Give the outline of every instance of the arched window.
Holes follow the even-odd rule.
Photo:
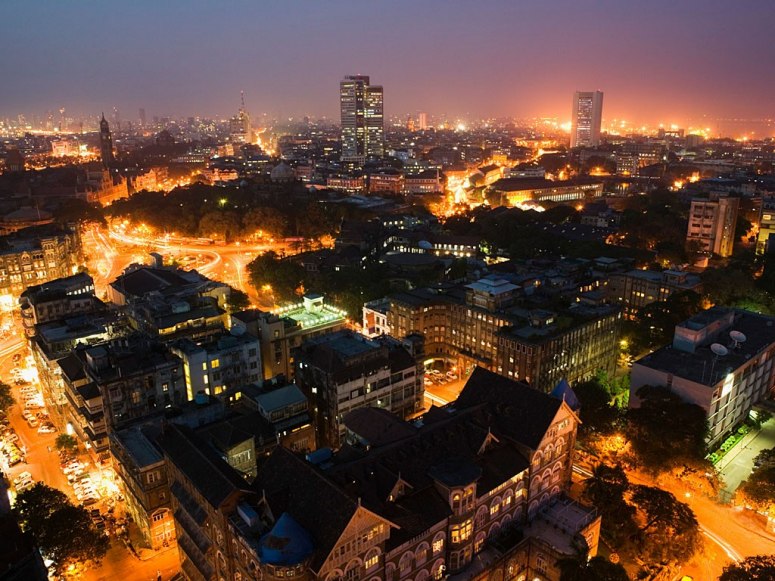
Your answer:
[[[492,518],[496,517],[498,515],[500,508],[501,498],[499,497],[495,497],[492,502],[491,502],[489,511]]]
[[[432,544],[432,551],[433,555],[436,555],[443,551],[444,547],[445,536],[443,532],[438,532],[434,537]]]
[[[496,522],[490,527],[489,532],[488,538],[492,539],[499,535],[500,533],[500,524]]]
[[[487,521],[487,517],[489,512],[487,506],[480,506],[476,513],[475,520],[475,529],[482,529],[485,525]]]
[[[343,572],[339,569],[335,569],[334,571],[330,572],[326,578],[326,581],[341,581],[343,578]]]
[[[445,569],[444,561],[443,559],[439,559],[435,561],[433,566],[431,570],[431,575],[434,580],[441,580]]]
[[[361,563],[360,559],[353,559],[347,566],[345,570],[344,577],[344,581],[358,581],[362,578],[361,571]]]
[[[474,553],[479,553],[483,547],[484,542],[486,538],[485,532],[478,532],[475,538],[474,547]]]
[[[504,530],[511,524],[512,518],[510,514],[508,514],[503,517],[501,521],[500,520],[501,529]]]
[[[409,573],[412,569],[413,565],[413,554],[410,550],[402,556],[399,562],[399,573],[402,578]]]
[[[508,510],[512,508],[514,498],[512,490],[507,490],[504,495],[502,500],[502,504],[503,510]]]
[[[428,543],[422,542],[415,551],[415,566],[419,567],[425,564],[429,557],[430,549]]]
[[[385,571],[386,581],[394,581],[395,575],[395,565],[392,563],[388,563],[386,566]]]
[[[379,563],[380,549],[376,547],[372,547],[366,554],[364,562],[364,568],[368,571],[376,567]]]

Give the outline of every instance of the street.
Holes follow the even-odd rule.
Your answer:
[[[724,491],[732,495],[740,484],[744,480],[750,475],[755,457],[763,450],[775,448],[775,419],[771,419],[762,426],[761,431],[750,434],[750,438],[746,437],[733,449],[729,453],[730,458],[724,457],[720,463],[723,467],[720,472],[724,485]]]

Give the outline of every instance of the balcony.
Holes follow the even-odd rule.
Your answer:
[[[174,514],[174,518],[203,555],[207,553],[212,544],[210,540],[201,530],[193,520],[184,510],[178,509]]]

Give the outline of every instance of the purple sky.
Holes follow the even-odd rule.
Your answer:
[[[238,107],[241,88],[252,114],[338,116],[338,81],[344,74],[370,74],[374,83],[384,85],[387,115],[421,112],[454,117],[547,115],[569,120],[573,90],[605,90],[604,119],[624,118],[641,122],[683,123],[703,117],[774,117],[775,0],[468,0],[280,0],[131,0],[2,0],[0,10],[0,116],[37,113],[63,106],[71,113],[98,113],[118,105],[123,119],[135,119],[141,106],[149,115],[228,115]]]

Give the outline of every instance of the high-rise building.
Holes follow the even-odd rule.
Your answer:
[[[363,161],[368,156],[382,157],[384,153],[383,92],[383,87],[370,85],[370,76],[356,75],[346,77],[340,83],[340,101],[342,136],[342,161]]]
[[[112,137],[108,121],[105,119],[104,112],[100,121],[100,147],[102,164],[107,169],[114,163],[113,150]]]
[[[139,114],[141,128],[146,126],[146,113],[145,108],[140,108],[139,110]]]
[[[427,113],[423,112],[420,112],[418,116],[418,129],[422,131],[427,130],[428,127],[427,122]]]
[[[573,103],[571,137],[570,147],[587,146],[597,146],[600,142],[600,137],[602,116],[603,92],[599,91],[589,92],[578,91],[574,93]]]
[[[739,198],[720,197],[715,201],[700,199],[692,200],[687,233],[687,241],[698,240],[702,246],[702,250],[716,254],[722,257],[732,256],[739,203]]]
[[[238,114],[230,119],[230,127],[231,141],[235,143],[253,143],[253,133],[249,114],[246,110],[244,100],[244,92],[241,92],[241,105]]]

